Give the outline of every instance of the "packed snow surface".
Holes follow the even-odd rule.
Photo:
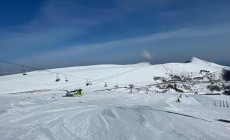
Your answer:
[[[199,72],[201,70],[208,70],[214,72],[220,72],[223,67],[218,65],[206,62],[200,61],[194,58],[192,62],[182,64],[174,63],[159,65],[150,65],[146,63],[131,65],[101,65],[55,69],[49,71],[66,74],[68,78],[69,82],[65,82],[65,76],[60,74],[61,82],[55,82],[56,74],[45,71],[39,71],[31,72],[24,76],[21,74],[5,76],[0,77],[0,140],[14,140],[18,139],[25,140],[31,140],[35,139],[44,140],[61,140],[66,139],[75,140],[135,140],[168,139],[183,140],[185,139],[230,140],[230,108],[226,106],[230,101],[230,97],[223,95],[196,95],[193,93],[185,93],[181,94],[180,103],[175,102],[179,94],[170,92],[162,93],[157,93],[145,91],[134,91],[131,94],[129,89],[114,88],[115,84],[120,87],[132,84],[139,86],[145,86],[153,83],[153,76],[165,76],[170,71],[174,73]],[[72,90],[82,88],[85,94],[79,97],[62,97],[67,92],[64,90]],[[93,85],[85,86],[87,79],[91,81]],[[108,87],[104,87],[105,81]]]

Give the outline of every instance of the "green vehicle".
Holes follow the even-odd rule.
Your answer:
[[[62,97],[73,97],[78,96],[78,97],[83,95],[84,94],[82,89],[78,89],[71,91],[67,91],[66,95]]]
[[[82,96],[84,94],[82,89],[79,89],[74,93],[78,96]]]

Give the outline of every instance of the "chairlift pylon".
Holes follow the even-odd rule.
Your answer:
[[[132,88],[133,90],[134,86],[133,84],[129,84],[130,89],[130,93],[132,93]]]

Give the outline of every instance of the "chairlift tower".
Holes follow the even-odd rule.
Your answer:
[[[134,86],[133,84],[129,84],[130,89],[130,93],[132,93],[132,88],[133,90]]]

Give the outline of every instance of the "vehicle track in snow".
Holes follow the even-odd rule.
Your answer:
[[[220,139],[227,139],[228,137],[229,128],[223,127],[222,123],[213,123],[213,120],[203,118],[196,115],[190,114],[190,112],[184,113],[180,111],[174,111],[166,109],[167,104],[172,104],[176,107],[182,106],[186,109],[193,108],[193,105],[184,105],[182,97],[182,103],[178,104],[173,101],[167,102],[168,98],[174,98],[174,94],[135,94],[112,92],[108,93],[100,92],[95,93],[91,93],[82,97],[68,98],[57,97],[52,99],[53,94],[51,93],[48,95],[32,94],[31,98],[27,98],[27,94],[18,95],[18,94],[3,96],[0,100],[6,99],[11,101],[9,103],[14,105],[9,108],[6,113],[0,115],[3,119],[0,120],[0,134],[2,139],[14,139],[18,138],[23,139],[33,139],[37,138],[42,139],[93,139],[139,139],[143,140],[156,139],[213,139],[218,137]],[[206,107],[202,104],[197,107]],[[184,99],[191,100],[193,97]]]

